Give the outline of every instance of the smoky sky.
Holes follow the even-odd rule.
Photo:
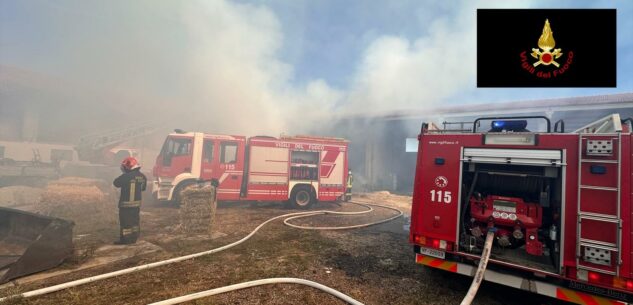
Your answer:
[[[322,14],[313,14],[316,4],[301,0],[287,5],[282,1],[262,2],[216,0],[212,1],[130,1],[29,0],[25,1],[0,1],[0,112],[8,113],[18,105],[31,104],[41,108],[41,123],[70,130],[90,131],[126,125],[136,121],[159,121],[166,127],[230,134],[295,134],[317,129],[340,117],[360,113],[381,113],[405,109],[419,110],[440,105],[579,95],[594,92],[569,90],[547,91],[479,90],[475,88],[475,9],[481,7],[510,7],[505,1],[457,1],[444,4],[406,1],[383,10],[377,5],[366,6],[366,10],[347,10],[345,14],[331,14],[345,4],[338,1],[328,1],[318,4]],[[619,34],[619,66],[631,67],[631,38]],[[618,6],[619,22],[630,26],[631,5],[604,1],[590,5]],[[384,15],[407,10],[414,11],[409,22],[398,21],[386,26],[391,17]],[[620,86],[614,93],[633,88],[630,77],[619,73]],[[521,2],[522,8],[550,5],[543,1]],[[350,7],[364,7],[362,3],[351,1]],[[572,6],[572,2],[562,1],[559,6]]]
[[[222,1],[203,2],[149,1],[82,1],[28,2],[22,3],[9,3],[4,6],[16,6],[30,20],[14,20],[6,22],[1,36],[6,38],[1,48],[23,48],[28,52],[19,56],[23,65],[18,68],[36,72],[36,78],[43,78],[43,83],[53,82],[55,91],[41,98],[58,106],[67,105],[69,109],[49,114],[77,119],[72,113],[87,106],[103,109],[102,116],[87,112],[85,120],[123,124],[132,120],[165,121],[177,127],[213,130],[219,132],[263,132],[278,131],[283,128],[281,113],[291,102],[292,91],[283,84],[289,76],[290,68],[273,56],[280,46],[279,24],[268,9],[251,5],[232,4]],[[50,91],[50,86],[42,87],[28,78],[17,81],[18,90],[4,91],[8,98],[34,90]],[[18,25],[28,25],[27,29],[20,29]],[[15,72],[5,67],[4,73]]]

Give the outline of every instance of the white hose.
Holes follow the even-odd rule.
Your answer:
[[[346,226],[338,227],[321,227],[303,226],[292,224],[291,225],[290,220],[308,217],[327,213],[318,213],[293,216],[286,218],[283,222],[287,225],[295,228],[313,230],[341,230],[359,228],[371,226],[383,223],[388,222],[402,216],[403,212],[398,209],[384,205],[363,203],[353,202],[349,202],[351,203],[360,205],[364,205],[369,208],[369,210],[357,212],[330,212],[326,214],[334,214],[345,213],[344,215],[366,214],[374,210],[370,206],[376,206],[395,211],[399,213],[389,218],[388,218],[374,222],[363,224]]]
[[[489,228],[486,238],[479,264],[472,283],[467,293],[462,301],[460,305],[470,305],[474,299],[482,281],[483,281],[485,272],[491,251],[493,240],[495,234],[493,230]]]
[[[185,302],[194,300],[205,297],[228,292],[262,285],[273,284],[289,284],[287,283],[306,285],[318,289],[335,296],[340,299],[352,305],[362,305],[364,304],[330,287],[309,280],[294,278],[269,278],[267,279],[263,279],[246,282],[222,287],[173,298],[149,304],[150,305],[166,305],[179,304]]]
[[[359,225],[342,227],[335,227],[329,229],[349,229],[369,226],[382,223],[386,221],[392,220],[403,215],[403,212],[398,209],[381,205],[365,203],[349,202],[369,208],[367,210],[354,212],[341,212],[324,210],[300,212],[292,213],[276,216],[265,221],[258,226],[248,235],[237,241],[217,248],[187,255],[147,264],[89,277],[60,284],[30,291],[15,295],[0,298],[0,302],[13,298],[25,298],[42,295],[66,289],[101,280],[148,269],[183,261],[219,252],[236,246],[244,242],[250,238],[260,229],[265,225],[277,219],[288,217],[295,218],[298,216],[305,217],[317,215],[331,214],[338,215],[356,215],[368,213],[374,210],[370,206],[377,206],[397,211],[398,215],[385,220]],[[303,227],[291,224],[285,221],[284,224],[294,227],[305,229],[320,229],[313,227]]]

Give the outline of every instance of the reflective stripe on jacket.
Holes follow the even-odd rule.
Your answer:
[[[147,179],[144,174],[140,172],[139,168],[127,172],[115,179],[113,183],[115,187],[121,188],[121,192],[119,202],[119,207],[140,207],[142,196],[142,192],[146,189],[147,183]]]

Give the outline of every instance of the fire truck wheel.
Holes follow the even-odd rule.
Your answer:
[[[172,198],[172,202],[175,206],[179,207],[181,203],[181,192],[187,188],[187,187],[195,184],[195,182],[187,181],[183,181],[185,182],[182,182],[174,189]]]
[[[311,192],[310,189],[301,187],[303,188],[296,188],[292,193],[290,201],[293,206],[293,207],[300,208],[304,209],[309,207],[313,204],[314,200],[314,197]]]

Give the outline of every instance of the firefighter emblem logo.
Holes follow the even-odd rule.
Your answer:
[[[573,59],[574,53],[570,50],[566,56],[566,61],[561,58],[564,54],[561,48],[555,48],[556,42],[548,19],[546,19],[542,32],[538,41],[538,48],[532,48],[530,54],[536,61],[530,64],[528,61],[527,51],[521,53],[522,68],[525,70],[538,77],[546,79],[556,77],[561,75],[567,71]],[[550,65],[554,66],[555,70],[538,70],[535,68],[542,66],[550,66]]]
[[[435,183],[437,187],[442,188],[446,187],[448,183],[448,179],[446,177],[442,176],[437,176],[435,179]]]
[[[560,64],[555,60],[560,58],[563,54],[561,48],[554,49],[555,45],[555,41],[553,35],[550,25],[549,21],[550,20],[546,19],[543,31],[538,41],[539,48],[533,48],[531,54],[535,59],[539,60],[532,65],[535,67],[541,64],[546,65],[552,64],[556,67],[560,67]]]

